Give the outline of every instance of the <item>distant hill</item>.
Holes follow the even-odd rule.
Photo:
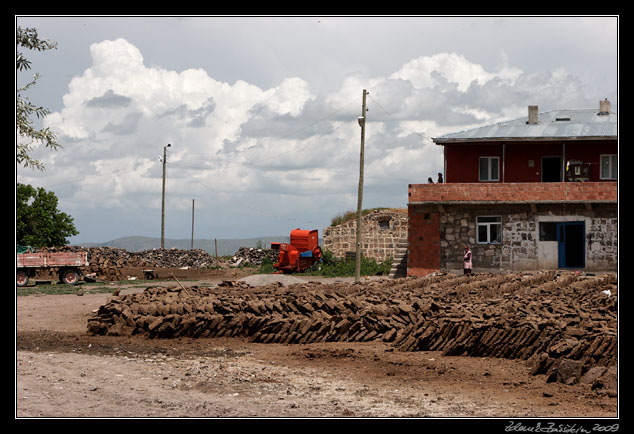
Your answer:
[[[104,243],[85,243],[77,244],[83,247],[112,247],[121,248],[133,252],[160,248],[160,238],[156,238],[139,236],[131,236],[118,238]],[[270,236],[264,237],[241,239],[218,239],[218,256],[233,256],[240,247],[257,247],[259,242],[263,248],[270,248],[270,242],[289,242],[289,236],[283,236],[275,237]],[[191,248],[191,239],[165,239],[165,248],[169,249],[173,248],[186,250]],[[214,240],[202,239],[194,239],[193,246],[194,249],[202,249],[213,255],[215,254]]]

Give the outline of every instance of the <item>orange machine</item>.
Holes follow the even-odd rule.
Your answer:
[[[301,272],[315,265],[321,261],[321,249],[318,244],[318,230],[306,230],[296,229],[291,231],[290,236],[290,243],[271,243],[271,249],[279,250],[278,261],[274,266],[280,273]]]

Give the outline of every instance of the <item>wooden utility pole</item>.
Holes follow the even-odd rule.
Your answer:
[[[171,147],[171,144],[167,144],[164,148],[163,160],[162,161],[163,165],[162,180],[162,202],[161,225],[161,248],[164,249],[164,242],[165,236],[164,238],[165,215],[165,192],[166,170],[166,151],[167,147]]]
[[[190,249],[194,250],[193,249],[194,231],[194,199],[192,199],[192,219],[191,238],[191,244]]]
[[[355,282],[359,282],[360,278],[362,234],[362,202],[363,190],[364,168],[364,148],[365,134],[366,112],[366,98],[367,92],[364,88],[363,92],[361,116],[358,118],[358,122],[361,128],[360,162],[360,168],[358,192],[357,220],[356,231],[355,278]]]

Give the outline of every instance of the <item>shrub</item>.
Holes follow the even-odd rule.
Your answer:
[[[330,255],[324,254],[324,261],[320,270],[308,270],[303,274],[310,275],[328,277],[351,277],[355,275],[356,261],[347,261],[335,258],[330,252],[326,252]],[[383,275],[387,276],[390,271],[392,262],[391,258],[382,263],[378,263],[375,259],[365,258],[361,258],[361,265],[360,274],[364,276]]]
[[[357,212],[351,210],[338,214],[331,219],[331,226],[336,226],[351,220],[355,219],[357,216]],[[407,214],[407,209],[400,208],[396,208],[376,207],[378,208],[366,209],[362,210],[362,217],[376,210],[389,210],[395,212],[399,212]]]

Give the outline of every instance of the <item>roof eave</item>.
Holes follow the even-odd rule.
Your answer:
[[[433,142],[438,145],[453,144],[460,144],[474,142],[524,142],[547,141],[585,141],[608,140],[617,140],[619,136],[563,136],[561,137],[492,137],[470,138],[432,138]]]
[[[617,204],[618,200],[599,200],[589,199],[587,200],[526,200],[504,201],[497,201],[493,200],[485,201],[472,201],[450,200],[428,201],[423,201],[409,202],[408,205],[418,206],[425,205],[515,205],[522,204],[526,205],[531,204],[559,204],[563,203],[568,204],[586,204],[590,203],[595,204]]]

